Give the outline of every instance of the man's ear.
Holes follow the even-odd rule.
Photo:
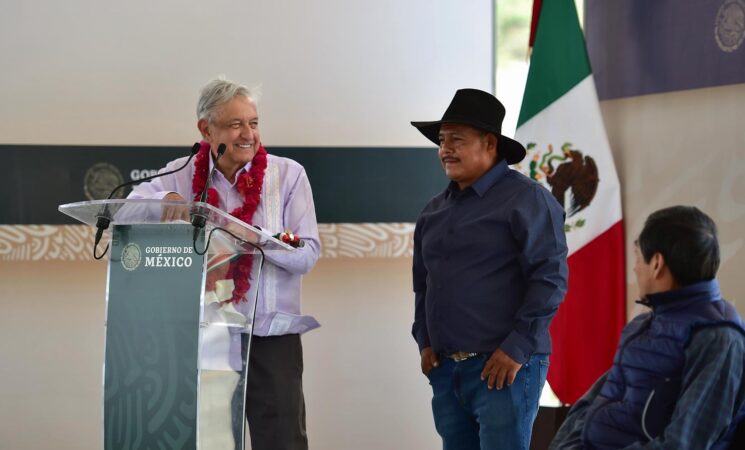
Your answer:
[[[491,152],[492,151],[496,154],[497,154],[498,142],[497,136],[492,133],[487,133],[486,138],[487,136],[487,151]]]
[[[667,270],[667,266],[664,257],[661,253],[658,252],[653,254],[650,263],[653,273],[655,279],[660,279],[664,275]]]
[[[665,291],[678,288],[680,286],[677,282],[665,260],[664,256],[660,253],[655,253],[650,261],[654,282],[661,288],[657,291]]]
[[[199,119],[197,123],[197,127],[200,132],[202,136],[205,140],[208,140],[209,136],[209,124],[207,119]]]

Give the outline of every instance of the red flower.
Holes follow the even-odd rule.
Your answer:
[[[287,231],[274,235],[273,237],[291,246],[296,248],[300,246],[300,240],[299,236],[295,235],[292,232]]]
[[[252,161],[251,168],[239,176],[236,186],[244,199],[242,207],[237,208],[230,213],[234,216],[248,224],[252,223],[253,216],[259,204],[265,171],[267,166],[267,153],[263,146],[260,146]],[[226,302],[241,302],[250,288],[249,276],[251,272],[253,261],[253,255],[243,255],[233,262],[228,270],[228,277],[232,276],[234,281],[234,288],[231,299]],[[195,195],[194,201],[198,200],[205,187],[209,174],[210,144],[202,140],[200,149],[195,160],[195,169],[192,184],[192,190]],[[208,191],[207,203],[219,208],[219,193],[211,187]]]

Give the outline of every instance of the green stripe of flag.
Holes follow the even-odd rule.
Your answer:
[[[588,76],[591,72],[583,35],[579,23],[574,0],[544,0],[540,14],[523,101],[517,125],[519,127],[567,92]]]

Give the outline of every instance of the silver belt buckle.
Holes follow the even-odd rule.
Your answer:
[[[454,352],[453,354],[447,355],[456,362],[460,362],[468,359],[472,357],[477,355],[479,353],[465,352]]]

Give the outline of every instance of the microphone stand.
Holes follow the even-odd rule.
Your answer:
[[[97,248],[104,231],[109,227],[111,220],[111,216],[107,203],[101,212],[96,216],[97,220],[96,225],[97,229],[93,249],[93,253],[94,259],[99,260],[105,256],[109,248],[109,243],[106,247],[101,255],[97,255]],[[194,156],[197,154],[200,148],[200,143],[196,143],[192,146],[190,156],[182,166],[174,170],[146,177],[138,180],[134,180],[121,184],[113,189],[106,200],[110,200],[118,190],[124,187],[135,184],[151,180],[155,178],[171,174],[179,171],[186,167]]]
[[[191,222],[194,228],[193,231],[193,246],[196,253],[201,254],[196,248],[196,241],[200,231],[206,226],[207,215],[202,206],[198,206],[192,210],[191,217]],[[213,167],[208,176],[203,190],[200,196],[199,202],[204,204],[207,200],[211,179],[218,166],[218,162],[225,152],[226,150],[226,145],[222,142],[218,147],[216,156]]]

